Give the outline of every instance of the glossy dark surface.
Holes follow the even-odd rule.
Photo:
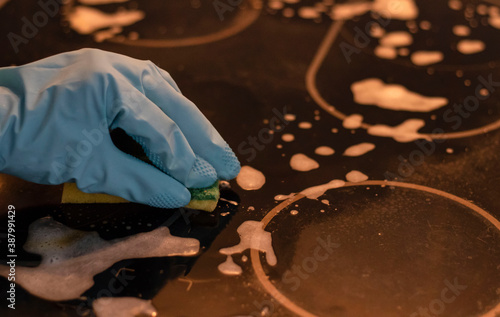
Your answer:
[[[133,279],[115,296],[139,296],[152,301],[162,316],[295,316],[291,311],[268,294],[255,275],[250,261],[243,262],[240,254],[232,258],[243,267],[243,275],[235,277],[222,275],[216,267],[226,259],[217,250],[238,243],[237,227],[245,220],[260,220],[277,204],[274,195],[295,192],[336,179],[345,179],[345,174],[354,169],[364,172],[372,180],[382,180],[388,175],[399,175],[398,180],[439,190],[469,201],[500,220],[499,130],[471,137],[444,141],[399,143],[390,139],[371,136],[361,129],[353,131],[342,129],[342,122],[321,109],[310,97],[305,84],[306,71],[332,22],[325,14],[320,21],[283,17],[281,13],[263,9],[258,20],[237,35],[212,43],[189,47],[147,48],[107,42],[97,43],[89,36],[81,36],[68,29],[61,14],[50,20],[28,44],[20,46],[17,54],[12,50],[6,35],[10,32],[20,32],[23,16],[31,17],[39,9],[34,1],[12,1],[0,10],[0,66],[19,65],[58,53],[85,47],[95,47],[154,62],[171,73],[184,94],[200,108],[235,151],[243,165],[250,165],[264,173],[267,182],[259,191],[244,191],[232,180],[232,190],[225,190],[221,196],[240,203],[237,207],[221,200],[214,214],[185,215],[179,210],[161,210],[133,204],[60,205],[62,186],[45,186],[28,183],[6,175],[0,175],[0,223],[5,224],[8,204],[16,205],[18,256],[23,265],[36,266],[40,257],[20,251],[30,222],[48,215],[72,228],[97,231],[106,240],[151,230],[159,225],[168,225],[174,235],[198,238],[204,248],[199,256],[191,258],[174,257],[122,261],[95,277],[96,284],[84,294],[91,300],[115,277],[111,272],[124,268],[133,269]],[[303,198],[277,214],[265,228],[272,233],[278,263],[274,268],[261,261],[264,271],[277,290],[306,311],[321,316],[425,316],[419,308],[436,312],[444,289],[451,283],[459,284],[457,293],[447,293],[448,300],[439,316],[481,316],[499,303],[500,281],[500,232],[493,224],[455,199],[416,189],[372,185],[329,190],[318,201]],[[352,82],[370,77],[401,84],[424,95],[447,97],[452,105],[475,93],[479,76],[500,81],[500,31],[483,25],[484,19],[475,15],[478,25],[469,37],[485,40],[487,51],[469,56],[459,55],[453,48],[458,38],[451,33],[451,25],[467,23],[462,11],[450,11],[446,1],[418,1],[422,13],[417,21],[428,20],[433,25],[430,31],[417,31],[412,49],[436,49],[445,52],[445,61],[430,68],[414,66],[405,56],[391,62],[373,56],[374,39],[347,63],[340,48],[341,42],[352,43],[356,27],[362,27],[374,19],[367,15],[346,23],[317,74],[318,89],[324,99],[345,113],[362,113],[368,123],[398,124],[409,118],[425,119],[424,133],[440,127],[447,132],[469,130],[500,120],[500,89],[493,92],[456,130],[444,118],[445,108],[429,113],[398,112],[354,104],[349,87]],[[171,39],[209,34],[231,26],[241,9],[235,8],[220,21],[211,1],[203,1],[197,10],[190,1],[135,2],[102,6],[111,13],[121,6],[128,8],[138,7],[146,12],[147,19],[125,29],[123,35],[138,31],[141,38]],[[88,301],[50,302],[35,298],[17,287],[17,311],[8,310],[3,299],[0,311],[2,316],[74,316],[90,314]],[[298,116],[296,121],[280,124],[285,128],[260,144],[252,155],[246,142],[270,125],[266,122],[285,110]],[[294,153],[303,153],[317,160],[321,168],[308,172],[298,172],[290,169],[289,160]],[[371,141],[377,148],[362,157],[349,158],[341,155],[348,146]],[[333,156],[317,156],[313,150],[326,145],[336,149]],[[321,244],[317,239],[332,241],[332,249],[320,250],[321,261],[314,252]],[[405,22],[391,21],[387,30],[407,30]],[[287,143],[280,140],[283,133],[295,134],[295,141]],[[300,129],[297,124],[302,121],[312,122],[312,129]],[[1,297],[7,291],[7,281],[0,278]],[[298,8],[315,2],[303,1],[287,7]],[[5,253],[5,242],[2,235],[2,258]],[[460,78],[455,74],[458,69],[464,73]],[[480,1],[467,1],[472,6]]]

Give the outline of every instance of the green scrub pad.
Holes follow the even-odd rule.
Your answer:
[[[219,187],[219,181],[217,181],[209,187],[203,188],[193,188],[195,189],[190,188],[189,190],[191,194],[191,200],[186,207],[189,208],[207,211],[210,212],[214,211],[217,205],[220,196]]]

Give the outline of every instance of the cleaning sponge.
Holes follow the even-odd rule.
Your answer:
[[[220,196],[219,187],[219,181],[217,181],[209,187],[203,188],[189,188],[191,195],[191,200],[186,207],[189,208],[207,211],[212,212],[216,207]]]

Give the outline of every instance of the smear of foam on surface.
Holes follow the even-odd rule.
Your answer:
[[[307,188],[301,191],[300,193],[310,199],[316,199],[324,194],[327,190],[337,188],[343,187],[345,185],[345,181],[336,179],[329,182],[325,184],[314,186]]]
[[[308,7],[307,6],[299,8],[298,12],[298,16],[304,19],[315,19],[320,17],[321,16],[321,12],[320,12],[313,7]]]
[[[261,188],[265,183],[266,179],[263,173],[256,169],[250,166],[246,165],[247,166],[242,166],[240,172],[237,177],[236,180],[238,184],[242,189],[247,190],[257,190]]]
[[[413,38],[411,34],[405,31],[397,31],[393,32],[390,32],[385,35],[380,39],[380,43],[382,46],[395,47],[410,46],[413,42]]]
[[[120,11],[113,14],[107,14],[97,9],[83,6],[77,6],[68,16],[68,20],[72,29],[82,34],[89,34],[104,28],[128,26],[142,20],[145,16],[144,12],[137,10]]]
[[[292,156],[290,161],[290,165],[292,169],[299,171],[306,172],[315,169],[319,168],[319,164],[314,160],[310,158],[304,154],[300,153],[299,153]]]
[[[338,4],[333,7],[331,14],[331,18],[334,20],[348,20],[360,15],[364,14],[372,9],[372,2],[358,2],[356,3]]]
[[[475,54],[481,52],[485,50],[485,43],[479,40],[462,40],[457,44],[457,48],[460,53],[468,55],[473,54]]]
[[[368,179],[368,176],[359,171],[355,170],[352,171],[346,174],[346,179],[347,181],[355,183],[365,181]]]
[[[469,27],[465,25],[455,25],[452,30],[453,30],[453,33],[457,36],[463,37],[468,36],[470,35],[471,31]]]
[[[151,300],[147,300],[131,297],[102,297],[93,301],[92,304],[94,312],[97,317],[125,317],[148,316],[154,317],[157,316],[157,311],[151,303]]]
[[[414,0],[376,0],[373,2],[359,2],[343,4],[339,4],[333,7],[331,14],[332,19],[337,20],[348,20],[366,13],[370,10],[386,18],[402,20],[412,20],[418,17],[419,12]]]
[[[414,0],[375,0],[372,10],[373,11],[379,14],[383,17],[392,19],[403,20],[413,20],[417,18],[419,14],[418,8]]]
[[[219,252],[230,257],[234,254],[240,253],[248,249],[253,249],[265,253],[267,263],[272,266],[277,265],[277,259],[272,244],[272,238],[271,233],[264,230],[262,222],[249,220],[242,223],[237,230],[241,241],[235,246],[220,249]],[[235,263],[231,260],[226,259],[226,264],[221,268],[219,264],[219,270],[225,274],[238,275],[234,274],[237,270],[231,262]]]
[[[227,255],[226,261],[218,265],[218,270],[222,273],[226,275],[231,275],[235,276],[236,275],[240,275],[242,272],[242,268],[234,262],[231,255]]]
[[[160,227],[150,232],[142,233],[121,239],[107,241],[100,238],[97,232],[86,232],[69,228],[50,218],[42,218],[30,224],[28,237],[24,249],[29,252],[41,255],[43,259],[38,267],[16,267],[16,283],[20,285],[30,293],[43,299],[59,301],[77,298],[94,284],[93,277],[108,268],[115,263],[125,259],[174,256],[189,256],[196,255],[199,251],[199,241],[195,239],[171,236],[168,227]],[[0,275],[6,276],[9,272],[0,268]]]
[[[441,97],[426,97],[414,92],[410,91],[402,85],[394,84],[385,84],[382,80],[375,78],[370,78],[356,82],[351,85],[351,90],[354,96],[354,101],[359,104],[368,105],[375,105],[381,108],[393,110],[400,110],[418,112],[429,112],[440,108],[448,104],[448,99]]]
[[[79,0],[79,3],[87,5],[99,5],[117,3],[122,3],[130,1],[128,0]]]
[[[441,62],[443,60],[444,56],[443,52],[437,51],[417,51],[413,53],[412,52],[411,59],[412,63],[419,66],[425,66]]]
[[[375,145],[372,143],[368,143],[364,142],[356,145],[351,146],[345,150],[343,154],[344,156],[355,157],[361,156],[375,149]]]
[[[334,154],[335,152],[333,148],[326,146],[321,146],[315,149],[315,154],[323,156],[329,156]]]
[[[298,125],[299,128],[304,129],[310,129],[312,126],[313,125],[309,122],[303,121],[305,122],[300,122]]]
[[[378,45],[374,50],[374,53],[377,57],[385,59],[392,60],[396,58],[397,56],[397,51],[394,47],[390,47],[382,46]]]
[[[343,120],[343,127],[347,129],[357,129],[361,127],[363,120],[364,119],[362,115],[358,114],[352,114],[348,116]]]
[[[374,125],[367,129],[368,134],[377,136],[390,137],[399,142],[404,143],[410,142],[419,139],[428,139],[428,137],[417,132],[425,125],[425,121],[420,119],[408,119],[401,124],[397,126],[393,127],[385,125]]]
[[[282,136],[282,140],[285,142],[291,142],[295,140],[295,136],[292,134],[286,133],[288,134],[283,134]]]

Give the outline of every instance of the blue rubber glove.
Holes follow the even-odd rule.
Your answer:
[[[82,191],[90,193],[105,193],[123,197],[127,200],[164,208],[184,207],[190,200],[190,194],[187,188],[200,188],[210,186],[218,179],[232,179],[239,173],[240,164],[228,145],[195,105],[183,96],[169,74],[149,61],[141,61],[117,54],[93,49],[81,50],[57,55],[23,66],[0,68],[0,171],[37,183],[46,184],[60,184],[66,182],[75,182]],[[156,168],[119,150],[112,142],[109,131],[116,128],[121,128],[138,142]]]

